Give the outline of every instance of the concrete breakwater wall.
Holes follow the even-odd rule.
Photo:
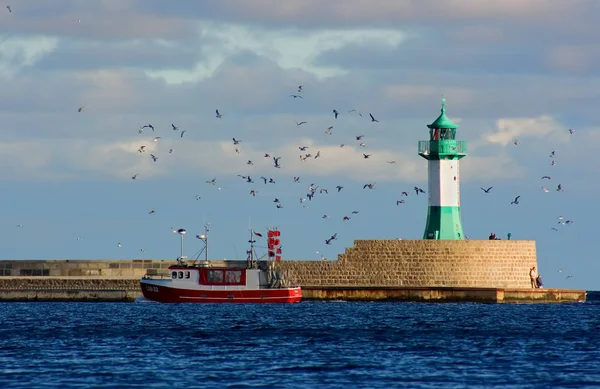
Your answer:
[[[155,275],[168,273],[168,267],[176,263],[174,260],[0,260],[0,276],[14,276],[37,277],[41,276],[58,277],[99,277],[112,278],[116,277],[129,278],[140,278],[145,275]]]
[[[37,277],[0,277],[0,301],[126,301],[130,302],[142,295],[138,279],[82,277],[51,277],[39,276]]]
[[[339,255],[337,261],[285,261],[278,264],[282,268],[288,270],[288,276],[293,283],[303,286],[359,286],[460,287],[505,288],[530,288],[529,269],[537,264],[535,241],[492,240],[478,241],[472,240],[458,241],[436,240],[355,240],[353,248],[347,248],[345,253]]]

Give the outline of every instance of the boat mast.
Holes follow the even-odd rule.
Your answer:
[[[247,252],[247,266],[248,268],[252,268],[254,264],[254,243],[256,242],[253,238],[254,232],[251,228],[249,231],[250,233],[250,237],[248,242],[250,243],[250,248]]]

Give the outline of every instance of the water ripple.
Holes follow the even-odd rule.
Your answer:
[[[600,296],[590,295],[588,303],[567,305],[520,305],[308,302],[292,305],[268,305],[68,303],[3,303],[0,315],[0,388],[11,388],[243,388],[593,388],[600,386]]]

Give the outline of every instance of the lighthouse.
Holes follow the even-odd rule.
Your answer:
[[[430,140],[418,142],[418,154],[428,160],[428,214],[423,239],[448,240],[464,240],[460,214],[460,185],[459,160],[465,156],[467,151],[467,142],[456,140],[456,132],[458,125],[454,124],[446,115],[446,99],[442,98],[440,115],[432,124],[428,125]]]

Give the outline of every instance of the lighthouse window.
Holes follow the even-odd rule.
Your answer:
[[[179,271],[178,274],[178,278],[181,279],[183,278],[183,271]]]
[[[172,273],[172,278],[175,279],[177,278],[177,273],[178,272],[174,271]]]
[[[223,281],[223,271],[219,270],[209,270],[208,273],[208,282],[211,283],[222,283]]]
[[[190,278],[190,271],[186,271],[185,274],[185,278],[188,279]]]
[[[225,279],[227,284],[237,284],[241,282],[241,271],[226,271]]]

